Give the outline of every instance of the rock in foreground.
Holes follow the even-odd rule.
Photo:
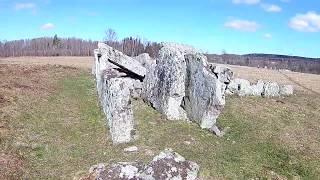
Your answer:
[[[140,175],[141,179],[146,180],[179,180],[177,179],[184,180],[194,180],[196,179],[198,175],[199,167],[195,162],[187,161],[182,156],[177,153],[176,153],[171,150],[165,150],[153,159]]]
[[[91,167],[89,171],[89,175],[85,177],[79,178],[82,180],[90,179],[91,180],[196,180],[198,176],[199,167],[197,163],[190,161],[185,160],[182,156],[175,152],[170,149],[166,149],[165,151],[161,152],[158,156],[154,157],[152,161],[146,165],[136,162],[122,162],[106,166],[103,164],[99,164]]]

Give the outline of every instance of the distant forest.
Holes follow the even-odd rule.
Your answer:
[[[0,57],[31,56],[93,56],[93,50],[97,48],[97,41],[86,40],[75,38],[60,38],[56,35],[53,37],[49,37],[10,41],[0,41]],[[291,56],[267,54],[257,54],[237,55],[224,53],[221,55],[211,54],[207,54],[208,60],[210,62],[224,64],[247,66],[262,68],[277,69],[286,69],[298,72],[320,74],[320,59]],[[143,40],[137,37],[128,37],[118,41],[117,33],[112,29],[108,29],[105,33],[104,42],[113,47],[123,52],[129,56],[136,56],[142,53],[148,53],[152,58],[156,58],[161,47],[160,43]]]
[[[211,54],[207,54],[208,60],[210,62],[223,64],[227,64],[245,66],[274,69],[286,69],[297,72],[320,74],[320,58],[309,58],[294,56],[279,55],[269,54],[253,54],[241,55],[227,54],[219,55]]]
[[[53,37],[46,37],[33,39],[29,39],[9,41],[0,41],[0,57],[7,57],[30,56],[93,56],[93,50],[97,48],[97,41],[86,40],[75,38],[60,38],[56,35]],[[117,39],[117,35],[115,31],[109,28],[106,32],[106,36],[104,40],[106,43],[130,56],[136,56],[142,53],[148,53],[152,57],[156,56],[160,48],[160,44],[155,42],[143,41],[139,38],[135,37],[130,37],[119,40]]]

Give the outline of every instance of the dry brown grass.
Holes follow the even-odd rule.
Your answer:
[[[59,65],[75,67],[79,68],[88,69],[92,67],[93,59],[95,58],[91,57],[12,57],[8,58],[0,58],[0,64],[13,64],[32,65],[48,65],[46,64],[55,65]]]

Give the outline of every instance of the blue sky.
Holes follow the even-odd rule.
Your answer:
[[[229,53],[245,54],[250,53],[273,53],[316,57],[320,57],[320,0],[314,0],[187,0],[161,0],[156,1],[150,0],[0,0],[0,40],[7,40],[57,35],[61,37],[76,37],[95,40],[102,40],[106,29],[110,27],[116,30],[119,38],[130,36],[138,36],[144,39],[156,41],[171,41],[190,44],[200,49],[213,53],[220,53],[224,50]]]

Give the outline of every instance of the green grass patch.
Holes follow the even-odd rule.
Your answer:
[[[171,148],[189,160],[197,162],[200,166],[200,176],[204,179],[213,179],[217,178],[230,179],[245,179],[258,178],[262,179],[279,178],[287,178],[316,179],[320,171],[319,137],[320,117],[319,109],[320,103],[319,97],[307,95],[300,95],[282,99],[280,104],[276,99],[228,97],[225,110],[218,120],[220,127],[230,127],[229,131],[223,138],[219,138],[207,131],[200,129],[197,124],[178,121],[168,121],[160,114],[139,100],[134,102],[134,113],[139,139],[134,142],[123,145],[112,145],[104,117],[98,103],[94,80],[88,72],[81,72],[77,75],[68,75],[58,81],[56,92],[45,99],[35,101],[30,107],[22,108],[21,114],[13,123],[18,135],[12,139],[12,145],[28,162],[28,170],[24,177],[31,179],[71,179],[76,175],[87,171],[90,166],[101,162],[108,163],[123,161],[148,161],[165,148]],[[139,152],[130,154],[122,152],[124,148],[132,145],[139,146]]]

